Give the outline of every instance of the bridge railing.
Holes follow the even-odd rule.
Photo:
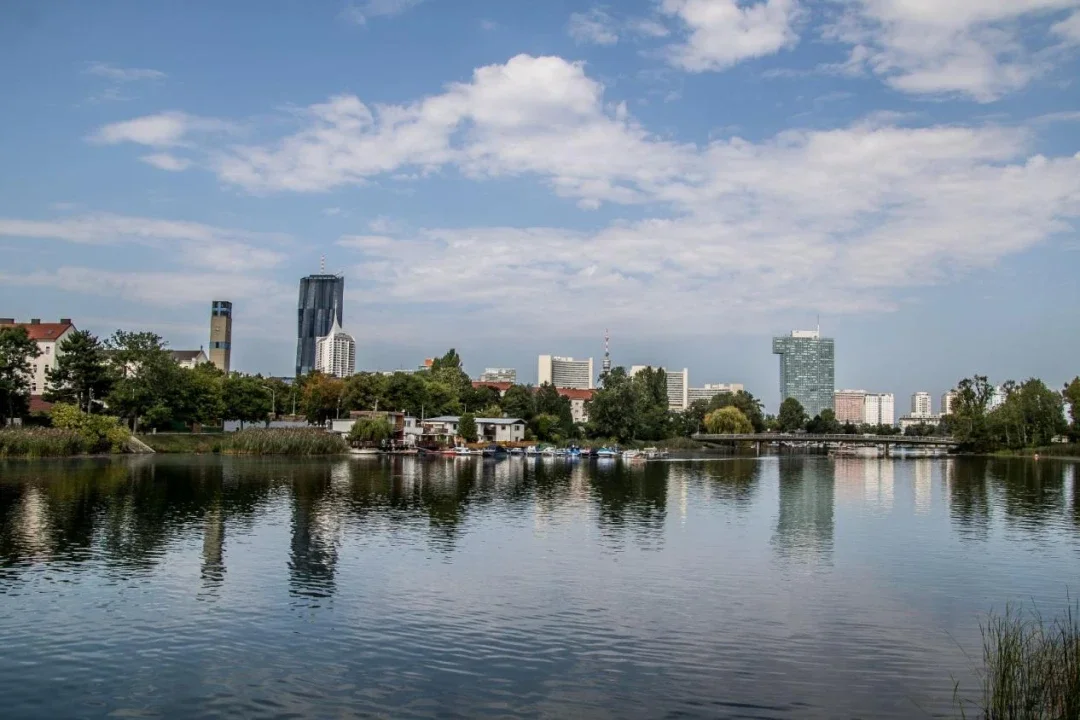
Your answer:
[[[917,445],[954,446],[959,443],[954,439],[949,437],[923,436],[918,437],[898,435],[857,435],[835,434],[785,433],[704,434],[692,435],[692,439],[703,442],[781,442],[870,444]]]

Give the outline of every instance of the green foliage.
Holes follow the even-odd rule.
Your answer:
[[[478,439],[478,430],[476,420],[474,415],[470,413],[466,413],[460,417],[458,428],[458,433],[467,443],[475,443]]]
[[[302,411],[309,423],[323,425],[330,419],[338,417],[341,411],[346,387],[343,380],[317,372],[312,372],[305,380],[302,393]]]
[[[960,444],[961,449],[965,451],[986,452],[993,448],[993,443],[987,419],[990,404],[994,390],[986,376],[976,375],[972,378],[965,378],[958,383],[956,394],[952,406],[951,418],[954,437]]]
[[[798,400],[794,398],[787,398],[781,404],[777,420],[780,432],[794,432],[805,429],[808,418],[804,408]]]
[[[573,437],[574,433],[574,426],[570,399],[559,394],[558,390],[552,385],[546,383],[537,388],[534,396],[535,410],[537,415],[532,418],[530,424],[536,437],[543,440],[559,441]],[[542,415],[555,418],[555,425],[541,432],[537,422],[537,417]],[[551,424],[545,421],[545,425]]]
[[[733,406],[740,410],[751,423],[754,432],[764,432],[766,426],[762,403],[755,398],[750,392],[739,391],[735,393],[725,392],[715,396],[708,402],[708,413],[729,406]]]
[[[722,434],[744,434],[753,432],[754,428],[751,422],[743,412],[733,405],[727,405],[711,412],[704,418],[704,425],[709,433]]]
[[[64,457],[83,454],[91,451],[82,433],[71,429],[45,428],[1,428],[0,433],[0,457]]]
[[[347,452],[348,446],[339,435],[322,430],[305,428],[303,429],[250,429],[228,434],[227,438],[222,444],[222,451],[226,453],[248,455],[293,455],[308,456],[341,454]]]
[[[986,424],[992,449],[1004,448],[1015,449],[1049,445],[1055,436],[1065,433],[1068,425],[1064,419],[1062,396],[1048,388],[1040,379],[1030,379],[1018,385],[1010,381],[1004,385],[1006,395],[1005,402],[987,415]]]
[[[377,373],[357,373],[346,379],[345,404],[348,409],[370,411],[378,410],[381,404],[384,410],[393,409],[386,405],[387,390],[390,380],[388,376]]]
[[[827,408],[808,422],[806,428],[808,433],[817,434],[839,434],[842,428],[841,424],[837,421],[833,410]]]
[[[122,417],[130,419],[133,428],[137,433],[140,421],[151,427],[166,427],[173,418],[175,406],[184,403],[183,371],[171,358],[162,339],[154,333],[118,331],[104,343],[110,355],[110,367],[115,380],[106,401],[109,409]]]
[[[121,424],[118,418],[112,416],[94,415],[84,412],[74,405],[59,403],[52,408],[51,413],[53,428],[74,431],[81,434],[88,452],[121,452],[130,436],[128,429]]]
[[[688,437],[701,432],[705,429],[705,418],[710,412],[709,401],[703,400],[697,400],[690,404],[686,410],[680,413],[674,413],[671,420],[672,434],[678,437]]]
[[[463,368],[461,359],[455,349],[451,348],[444,356],[435,359],[431,368],[430,375],[432,380],[446,385],[455,396],[460,399],[466,392],[472,388],[471,380]]]
[[[936,425],[925,423],[921,423],[916,425],[910,425],[904,429],[903,434],[908,437],[925,437],[935,435],[938,429]]]
[[[30,338],[24,327],[2,327],[0,331],[0,427],[10,419],[23,417],[28,411],[32,376],[31,361],[42,353],[36,342]]]
[[[1065,402],[1068,403],[1071,421],[1070,428],[1070,435],[1074,441],[1080,438],[1080,376],[1073,379],[1070,383],[1066,384],[1062,392],[1063,397]]]
[[[667,395],[667,379],[665,370],[647,367],[632,378],[632,383],[636,407],[635,438],[653,441],[665,438],[670,435],[670,426],[669,403]]]
[[[521,418],[527,422],[531,421],[536,414],[535,398],[529,387],[515,384],[508,388],[501,399],[501,405],[507,417]]]
[[[256,376],[247,376],[234,373],[223,379],[222,385],[223,409],[222,417],[227,420],[239,421],[242,428],[245,423],[266,422],[273,410],[271,393],[263,378]]]
[[[114,378],[108,366],[104,347],[97,337],[86,331],[74,331],[58,345],[56,352],[56,366],[48,372],[48,387],[43,398],[49,402],[74,404],[84,411],[92,413],[100,407],[100,402],[107,397],[114,383]]]
[[[606,376],[603,388],[596,392],[589,405],[590,434],[594,437],[614,438],[624,443],[636,437],[638,425],[636,391],[624,367],[615,367]]]
[[[356,419],[349,433],[348,438],[350,442],[359,443],[373,443],[378,444],[392,437],[394,433],[394,426],[387,418],[371,417],[361,417]]]

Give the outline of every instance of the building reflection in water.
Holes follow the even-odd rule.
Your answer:
[[[895,464],[893,460],[885,458],[875,460],[869,459],[863,461],[864,483],[864,503],[867,508],[884,513],[891,511],[894,501]]]
[[[914,484],[915,514],[924,516],[930,512],[932,505],[932,481],[934,462],[927,458],[916,458],[914,462]]]
[[[291,538],[289,562],[290,590],[294,595],[316,598],[330,597],[335,589],[335,574],[337,561],[340,523],[332,494],[333,475],[331,466],[315,465],[311,467],[299,466],[292,471],[292,506]]]
[[[773,542],[779,556],[790,559],[831,561],[834,538],[834,480],[832,463],[809,462],[803,457],[782,457],[778,459],[779,493],[779,508]]]

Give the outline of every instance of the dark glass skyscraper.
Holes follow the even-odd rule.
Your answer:
[[[304,277],[300,280],[298,306],[298,333],[296,363],[296,375],[306,375],[315,367],[316,339],[328,335],[336,317],[339,326],[343,323],[343,307],[344,277],[338,275],[321,274]]]
[[[834,339],[820,337],[819,331],[792,331],[791,336],[773,337],[773,353],[780,355],[780,391],[782,400],[792,397],[798,401],[811,418],[826,409],[832,409],[835,384]]]

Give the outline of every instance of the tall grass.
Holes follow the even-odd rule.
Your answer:
[[[1080,604],[1070,602],[1064,615],[1048,623],[1037,611],[1025,612],[1008,606],[1003,614],[993,614],[980,626],[983,643],[982,695],[981,702],[967,704],[976,707],[980,717],[990,720],[1074,720],[1080,717]]]
[[[85,437],[76,430],[48,428],[0,428],[0,457],[62,457],[89,453],[91,448]]]
[[[251,429],[229,434],[222,444],[222,452],[233,454],[254,455],[293,455],[302,456],[329,455],[346,453],[349,449],[346,443],[339,435],[319,429],[290,428],[288,429]]]

